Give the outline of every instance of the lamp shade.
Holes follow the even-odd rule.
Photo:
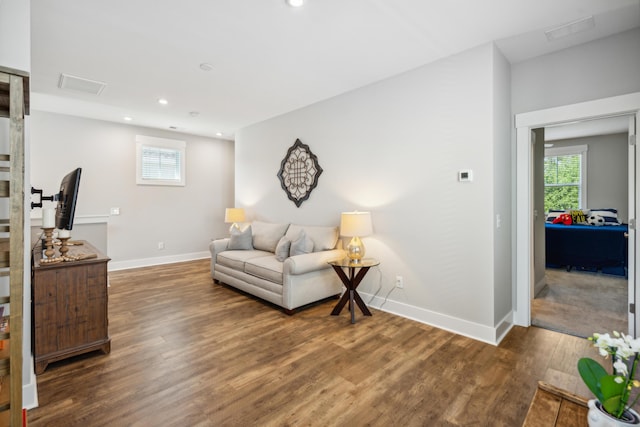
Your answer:
[[[370,212],[360,212],[356,211],[354,212],[343,212],[341,215],[340,231],[342,236],[359,237],[367,236],[372,234],[372,224]]]
[[[226,208],[225,213],[225,218],[224,222],[227,223],[233,223],[242,222],[245,220],[245,216],[244,209],[242,208]]]

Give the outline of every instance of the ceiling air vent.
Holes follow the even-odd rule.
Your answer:
[[[106,86],[106,83],[98,81],[83,78],[62,73],[60,76],[58,86],[61,89],[70,90],[87,93],[95,95],[100,95]]]

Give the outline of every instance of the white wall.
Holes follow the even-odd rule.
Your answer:
[[[639,76],[640,64],[640,27],[615,35],[512,65],[512,110],[514,114],[598,99],[640,91],[640,80]]]
[[[510,99],[511,95],[510,76],[510,64],[498,50],[494,47],[493,84],[493,131],[494,179],[493,183],[494,207],[493,227],[494,231],[493,239],[494,263],[494,299],[495,303],[493,325],[499,326],[504,318],[510,315],[513,305],[511,274],[511,242],[512,219],[511,214],[511,132],[512,123]],[[503,334],[505,330],[499,330],[497,334]]]
[[[11,68],[23,71],[30,72],[31,68],[30,58],[30,2],[25,0],[0,0],[0,66]]]
[[[64,175],[77,167],[83,167],[75,218],[96,215],[109,215],[111,207],[119,207],[121,215],[109,217],[107,243],[111,269],[131,267],[208,256],[208,244],[211,238],[227,235],[227,226],[223,223],[224,209],[233,204],[233,143],[229,141],[188,135],[171,132],[38,111],[32,111],[32,133],[31,180],[34,187],[43,189],[45,194],[52,194],[58,191],[60,181]],[[187,141],[186,156],[186,187],[147,186],[136,185],[135,150],[136,134],[183,140]],[[157,244],[164,241],[165,249],[160,251]],[[34,210],[33,215],[40,217],[41,212]]]
[[[494,209],[508,209],[510,205],[510,190],[494,205],[494,180],[496,171],[506,177],[510,176],[508,128],[494,132],[494,126],[508,124],[508,116],[494,120],[494,116],[508,113],[508,67],[489,44],[340,96],[246,128],[236,134],[236,205],[246,207],[250,219],[297,222],[307,224],[338,224],[341,211],[358,209],[372,211],[374,235],[364,239],[368,255],[380,259],[378,272],[370,272],[361,290],[377,298],[370,302],[375,306],[382,304],[385,296],[390,294],[383,308],[485,340],[494,341]],[[285,195],[276,176],[282,159],[296,138],[309,145],[324,170],[311,197],[298,209]],[[457,182],[458,170],[473,169],[473,183]],[[494,89],[494,70],[499,67],[505,83]],[[507,287],[510,270],[506,261],[507,281],[501,271],[497,290]],[[404,277],[404,290],[392,289],[396,274]],[[510,243],[510,229],[507,225],[501,242]],[[503,103],[494,110],[494,98],[497,94],[503,97]],[[501,139],[500,151],[494,152],[494,138]],[[510,189],[505,177],[503,186]]]

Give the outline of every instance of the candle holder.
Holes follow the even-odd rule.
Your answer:
[[[67,252],[69,251],[69,246],[68,248],[67,241],[71,238],[69,237],[58,237],[61,243],[60,250],[59,248],[60,253],[63,258],[66,257]]]
[[[53,242],[53,238],[52,238],[54,227],[43,227],[45,238],[45,249],[44,253],[47,259],[52,259],[55,253]]]

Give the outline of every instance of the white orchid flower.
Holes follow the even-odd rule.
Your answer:
[[[628,368],[626,364],[621,360],[617,360],[613,365],[615,373],[618,375],[620,375],[624,376],[628,375]],[[616,381],[616,382],[620,383],[623,381],[618,381],[619,376],[618,378],[617,376]]]

